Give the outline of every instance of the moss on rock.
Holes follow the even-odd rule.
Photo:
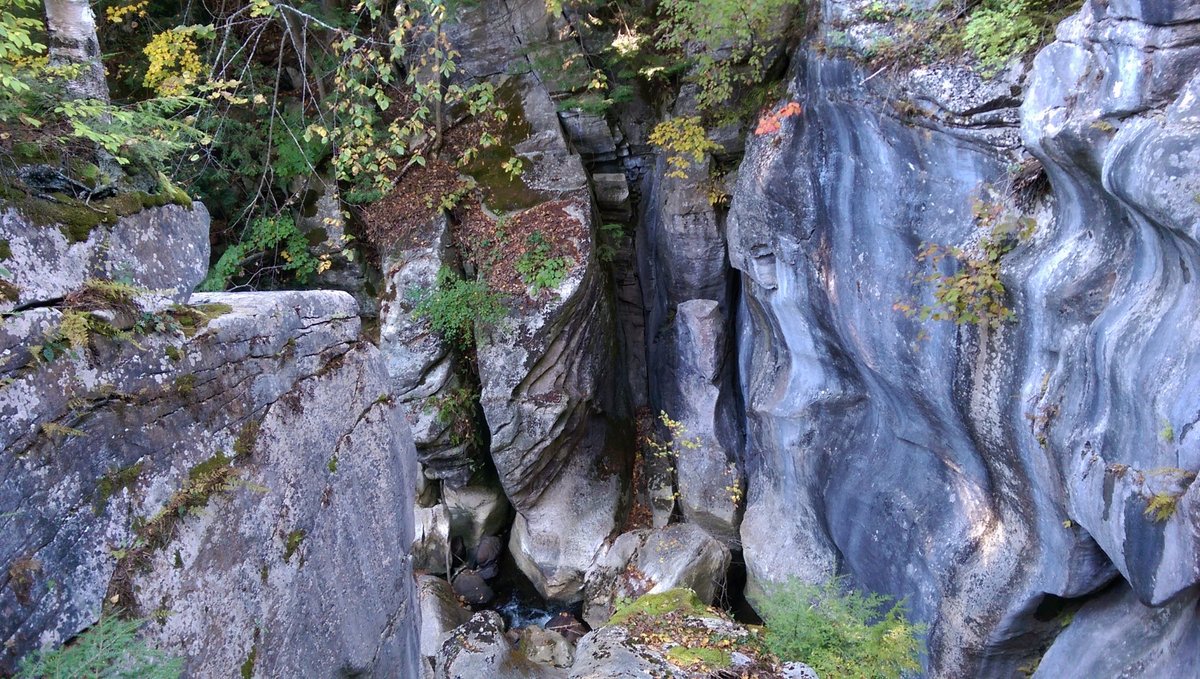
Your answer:
[[[722,668],[729,667],[732,662],[732,657],[730,652],[721,649],[711,648],[692,648],[681,646],[676,646],[669,649],[666,653],[667,657],[675,663],[687,666],[696,665],[702,665],[707,668]]]
[[[19,212],[36,226],[57,226],[70,243],[85,242],[97,227],[114,225],[121,218],[151,208],[174,204],[191,207],[191,199],[178,190],[152,194],[141,192],[127,192],[102,200],[86,202],[62,193],[56,193],[46,198],[33,196],[11,185],[0,185],[0,200]]]
[[[504,169],[504,163],[515,156],[514,145],[530,137],[533,133],[533,128],[525,116],[517,78],[500,85],[496,93],[496,100],[506,116],[505,122],[493,131],[499,142],[487,148],[481,148],[473,160],[464,168],[464,172],[475,180],[484,191],[486,204],[493,210],[504,212],[528,208],[546,201],[549,197],[529,187],[520,176],[513,176]]]
[[[132,488],[137,482],[142,472],[142,462],[137,463],[122,469],[114,469],[105,474],[97,483],[96,496],[93,508],[96,515],[102,514],[106,508],[109,500],[112,496],[124,489]]]
[[[206,327],[210,321],[233,311],[233,307],[227,304],[215,303],[211,304],[191,305],[176,305],[171,309],[170,314],[179,324],[185,336],[189,338],[193,337]]]
[[[613,625],[619,625],[636,615],[643,614],[651,616],[659,616],[673,612],[678,612],[688,615],[704,615],[708,609],[695,593],[691,590],[686,588],[677,588],[659,593],[646,594],[632,602],[618,606],[608,624]]]

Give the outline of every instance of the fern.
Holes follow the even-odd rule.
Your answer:
[[[1052,32],[1058,21],[1069,12],[1079,7],[1079,1],[1047,0],[986,0],[971,12],[962,30],[963,42],[979,61],[984,75],[993,75],[1003,69],[1012,58],[1026,54],[1042,43]]]
[[[409,294],[417,302],[412,313],[414,320],[427,319],[433,331],[447,341],[465,350],[473,342],[475,323],[492,323],[504,316],[506,309],[499,294],[490,290],[484,282],[463,279],[447,267],[443,267],[438,271],[436,286],[431,290],[418,290]]]
[[[209,272],[199,289],[203,291],[219,291],[225,289],[234,278],[242,275],[249,260],[256,256],[274,255],[283,262],[278,268],[294,277],[297,282],[305,284],[321,271],[325,262],[311,252],[307,235],[299,230],[291,216],[285,214],[275,217],[261,217],[253,220],[242,240],[228,247]]]

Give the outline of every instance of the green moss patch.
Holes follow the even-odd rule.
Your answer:
[[[197,379],[194,374],[185,374],[178,377],[174,380],[174,389],[177,394],[184,397],[190,396],[194,393]]]
[[[690,648],[682,646],[676,646],[668,649],[666,656],[675,663],[685,666],[701,665],[707,668],[728,668],[732,662],[732,657],[730,652],[721,649],[711,648]]]
[[[223,452],[219,452],[210,458],[196,465],[189,470],[188,475],[189,481],[195,482],[213,476],[217,471],[227,467],[232,459]]]
[[[684,588],[677,588],[660,593],[646,594],[632,602],[618,606],[608,624],[613,625],[621,625],[633,616],[642,615],[657,617],[668,613],[677,612],[687,615],[704,615],[708,609],[692,590]]]
[[[258,438],[260,427],[260,422],[251,420],[245,423],[241,428],[238,435],[234,441],[233,448],[234,453],[237,458],[245,458],[250,456],[253,450]]]
[[[483,190],[486,204],[493,210],[504,212],[525,209],[548,200],[549,196],[530,188],[520,177],[512,177],[502,165],[515,156],[514,145],[531,137],[533,130],[524,113],[517,79],[511,79],[503,84],[496,92],[496,102],[508,118],[502,123],[492,123],[490,131],[500,142],[488,148],[480,148],[478,154],[462,171],[472,177]]]
[[[690,589],[674,589],[665,592],[645,595],[632,602],[621,605],[608,624],[622,626],[628,633],[628,641],[635,647],[663,654],[672,665],[686,670],[689,676],[715,676],[732,664],[732,651],[738,651],[750,659],[747,665],[739,669],[738,677],[762,678],[779,676],[779,660],[764,649],[758,632],[731,620],[725,613],[707,606]]]
[[[187,195],[181,197],[174,192],[151,194],[140,192],[123,193],[104,200],[85,202],[58,192],[47,199],[33,196],[18,188],[8,185],[0,185],[0,199],[18,211],[32,223],[39,226],[58,226],[69,242],[73,243],[86,241],[93,230],[99,227],[113,225],[122,217],[134,214],[146,209],[172,204],[181,204],[190,207],[191,201],[181,202]]]
[[[189,338],[193,337],[201,331],[214,319],[233,311],[233,307],[227,304],[215,303],[211,304],[191,305],[174,305],[169,313],[179,324],[185,336]]]
[[[257,653],[257,642],[252,647],[246,659],[240,668],[240,676],[244,679],[252,679]]]
[[[129,489],[136,485],[142,471],[142,463],[140,462],[122,469],[114,469],[105,474],[97,483],[96,494],[93,509],[96,515],[102,514],[106,508],[109,500],[112,496],[124,489]]]
[[[298,529],[288,533],[285,542],[285,548],[284,557],[285,561],[289,561],[292,556],[299,548],[303,542],[306,536],[306,531]]]
[[[6,259],[10,259],[12,256],[10,241],[6,239],[0,239],[0,260]]]

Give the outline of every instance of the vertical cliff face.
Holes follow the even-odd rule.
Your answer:
[[[1038,56],[1027,76],[1009,72],[989,82],[955,68],[924,68],[877,77],[851,63],[809,50],[798,55],[788,93],[805,108],[782,132],[753,139],[741,168],[728,225],[730,261],[744,281],[738,316],[738,359],[746,411],[749,495],[741,533],[752,584],[793,575],[814,579],[842,569],[867,588],[907,598],[916,617],[931,623],[929,670],[935,676],[999,676],[1031,661],[1060,628],[1059,613],[1118,578],[1136,594],[1097,608],[1094,616],[1113,615],[1113,606],[1163,606],[1169,619],[1194,615],[1197,571],[1195,474],[1200,464],[1189,436],[1198,414],[1197,351],[1190,341],[1200,314],[1194,285],[1200,190],[1197,138],[1197,23],[1191,3],[1088,3]],[[894,306],[930,304],[932,288],[916,255],[924,242],[977,249],[984,234],[971,209],[980,197],[1035,218],[1034,232],[1003,257],[1000,270],[1016,320],[990,327],[911,319]],[[1046,196],[1023,195],[1009,165],[1022,159],[1017,136],[1045,165],[1051,188]],[[1142,647],[1166,669],[1185,667],[1178,636]],[[1115,656],[1099,673],[1119,672],[1139,659]],[[853,22],[854,13],[831,2],[826,15]],[[1146,514],[1155,497],[1170,507],[1170,516]],[[1069,632],[1061,643],[1084,643]]]
[[[342,292],[281,292],[192,295],[188,306],[143,289],[163,290],[182,303],[203,275],[208,247],[208,217],[202,208],[161,207],[131,214],[72,243],[58,242],[59,225],[34,223],[23,210],[4,205],[5,269],[16,273],[21,302],[0,323],[0,640],[0,673],[12,672],[21,657],[37,648],[59,646],[106,614],[150,618],[141,631],[151,644],[182,658],[190,676],[252,676],[366,674],[414,677],[417,667],[416,606],[410,556],[415,454],[377,349],[360,338],[357,304]],[[93,279],[120,271],[142,289],[105,283]]]
[[[614,296],[608,274],[597,255],[600,221],[582,156],[612,152],[613,142],[602,117],[558,114],[556,99],[564,97],[554,71],[570,59],[584,60],[577,43],[566,37],[565,18],[549,12],[543,0],[514,0],[461,7],[446,30],[458,53],[456,79],[496,86],[498,104],[509,117],[502,132],[503,157],[489,157],[482,171],[466,167],[467,205],[431,225],[402,224],[420,243],[393,247],[384,257],[389,279],[380,341],[410,420],[414,423],[425,477],[442,482],[442,506],[455,515],[453,493],[500,492],[516,511],[507,545],[517,565],[544,597],[564,601],[580,600],[585,572],[607,539],[616,534],[627,495],[632,427],[624,376],[618,357]],[[442,265],[480,282],[502,300],[501,318],[477,323],[472,336],[454,347],[436,336],[426,319],[414,317],[413,291],[428,288]],[[479,432],[474,458],[450,429],[459,418],[474,418]],[[450,527],[451,537],[465,537],[470,550],[482,535],[460,535],[459,527],[488,523],[488,532],[504,532],[509,524],[473,517]],[[470,412],[444,418],[437,406],[456,394],[466,394]],[[533,282],[546,260],[563,263],[560,277],[550,276],[551,285]],[[505,178],[499,166],[512,156],[522,163],[520,178]],[[542,246],[541,261],[525,257]],[[568,128],[585,137],[568,138]]]

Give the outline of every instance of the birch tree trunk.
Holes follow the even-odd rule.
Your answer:
[[[49,38],[49,55],[51,65],[79,65],[81,69],[77,76],[67,83],[67,95],[73,99],[96,99],[108,103],[109,97],[93,12],[86,0],[44,0]]]

